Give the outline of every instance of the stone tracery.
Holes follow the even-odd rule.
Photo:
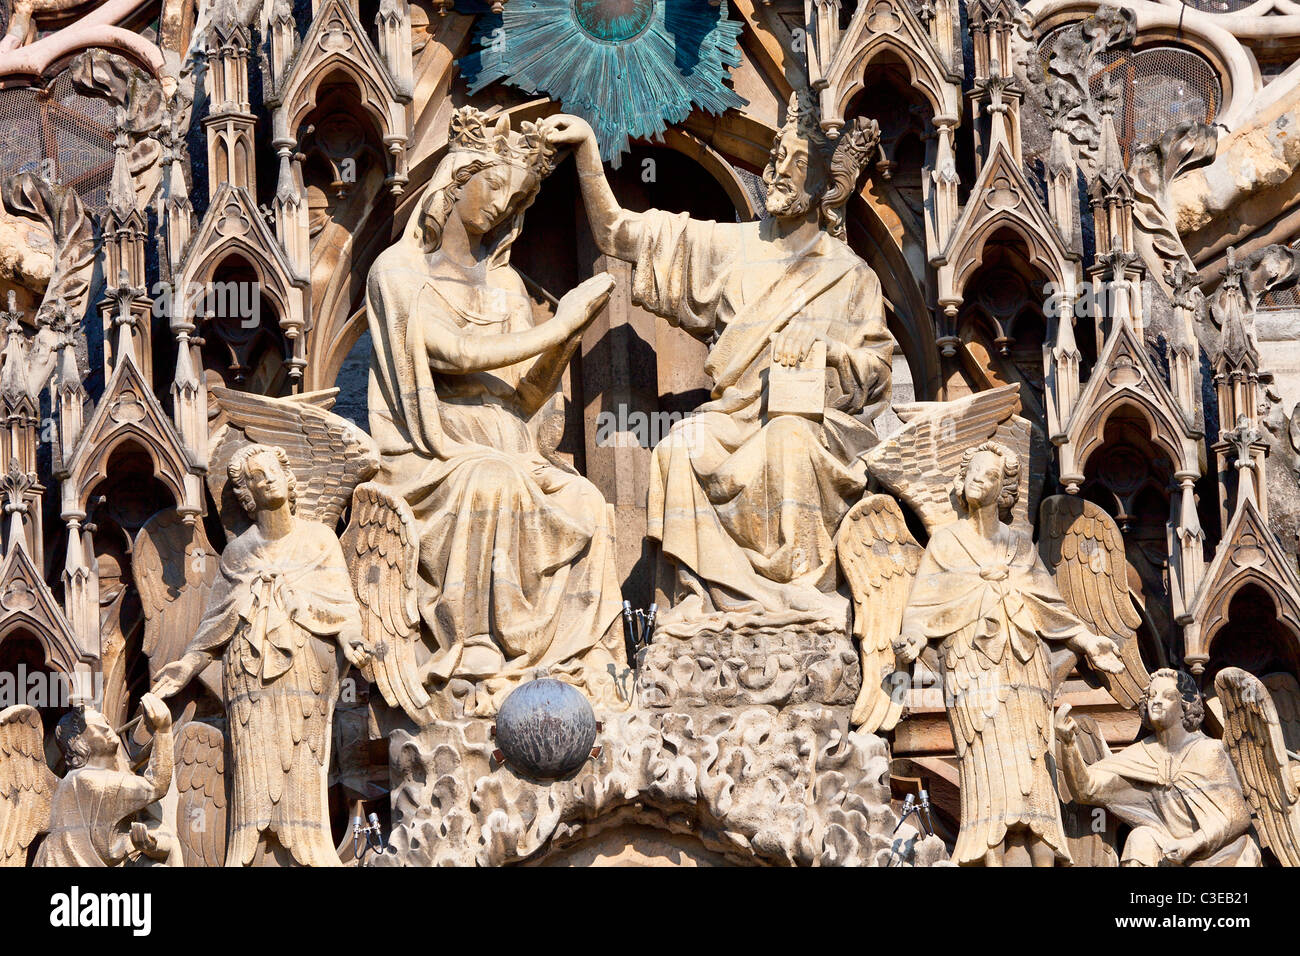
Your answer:
[[[946,859],[962,830],[961,709],[927,682],[955,666],[917,648],[915,667],[893,656],[911,581],[889,583],[877,557],[919,555],[947,524],[960,454],[991,440],[1018,452],[1022,502],[986,539],[1063,550],[1038,502],[1077,499],[1090,521],[1117,527],[1121,545],[1076,559],[1107,562],[1134,605],[1124,627],[1094,637],[1130,640],[1147,672],[1174,665],[1194,675],[1232,760],[1255,747],[1286,768],[1269,735],[1278,715],[1247,700],[1252,671],[1286,714],[1300,656],[1299,356],[1291,361],[1284,291],[1295,283],[1299,152],[1279,135],[1300,113],[1300,6],[1265,0],[1217,13],[1207,4],[981,0],[740,0],[716,5],[742,41],[724,63],[726,110],[694,109],[657,144],[633,140],[609,184],[565,106],[497,81],[468,91],[459,64],[493,36],[475,28],[480,11],[440,0],[164,3],[118,0],[48,14],[38,2],[10,19],[0,50],[1,93],[53,90],[57,76],[115,111],[75,169],[103,167],[84,181],[58,182],[63,146],[0,141],[0,292],[13,292],[0,337],[0,481],[5,513],[0,588],[0,643],[35,640],[49,669],[76,679],[74,699],[120,722],[186,642],[158,641],[159,620],[197,628],[221,554],[238,538],[211,480],[241,442],[316,450],[315,481],[343,502],[330,511],[368,628],[359,702],[339,702],[334,736],[347,755],[334,802],[379,811],[393,838],[384,865],[545,863],[616,851],[634,857],[700,826],[699,859],[802,865],[932,863]],[[452,511],[402,512],[389,475],[342,464],[375,451],[329,408],[422,407],[421,382],[452,407],[453,440],[524,460],[485,458],[466,501],[472,527],[507,493],[570,503],[521,508],[519,543],[545,560],[515,569],[472,534],[455,539],[490,568],[477,590],[432,555]],[[397,237],[427,228],[426,187],[451,167],[465,173],[454,229],[515,189],[539,191],[509,283],[427,271],[428,247],[390,274]],[[541,661],[596,702],[599,751],[558,781],[531,780],[494,753],[492,713]],[[751,413],[727,397],[727,364],[757,279],[729,254],[764,255],[791,210],[805,215],[806,239],[771,254],[793,304],[753,367],[760,452],[717,435]],[[412,394],[391,396],[342,370],[355,343],[404,356],[365,322],[409,291],[412,321],[451,310],[483,333],[487,359],[455,337],[414,357],[438,376],[395,374]],[[1137,739],[1139,715],[1089,662],[1052,656],[1042,671],[1047,702],[1086,713],[1072,793],[1091,797],[1086,769]],[[177,771],[189,800],[224,800],[229,786],[211,756],[224,727],[219,676],[194,672],[195,689],[175,699]],[[1213,102],[1144,138],[1133,112],[1141,59],[1165,43],[1215,77]],[[836,255],[878,290],[845,310],[881,334],[873,375],[826,326],[800,337]],[[534,184],[503,182],[454,158],[469,114],[506,135],[505,168],[550,137],[561,150]],[[832,409],[836,409],[880,432],[797,482],[792,456]],[[733,618],[758,592],[781,595],[813,563],[822,569],[814,588],[837,611]],[[600,670],[581,655],[520,653],[541,631],[564,633],[598,605]],[[919,780],[948,795],[939,837],[899,820],[898,792]],[[816,216],[816,172],[788,170],[842,144],[839,223]],[[1123,832],[1085,850],[1067,809],[1057,857],[1117,861]],[[618,589],[641,605],[659,598],[660,635],[616,613]],[[483,423],[497,401],[529,429],[516,449]],[[650,7],[629,5],[601,42],[629,42]],[[550,610],[519,633],[504,586]],[[798,519],[815,495],[843,516],[814,535]],[[690,619],[681,570],[709,593],[709,622]],[[162,16],[154,40],[125,27],[145,6]],[[624,8],[585,5],[575,15],[585,29]],[[402,607],[384,605],[374,582],[402,580]],[[568,290],[586,288],[591,314],[574,321]],[[0,732],[30,733],[26,711],[0,717]],[[643,215],[664,233],[647,246],[631,235]],[[420,298],[424,282],[447,282],[446,307]],[[1239,773],[1244,800],[1269,781]],[[544,595],[569,583],[562,616]],[[134,755],[151,736],[141,730],[120,741]],[[669,493],[698,481],[689,509]],[[617,431],[632,447],[610,449],[597,437]],[[1045,625],[1009,612],[1007,630]],[[366,303],[372,267],[385,287]],[[863,413],[893,387],[892,407]]]

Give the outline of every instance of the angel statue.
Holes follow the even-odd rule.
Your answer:
[[[342,669],[368,664],[358,608],[333,523],[300,511],[297,481],[284,448],[249,443],[231,455],[226,470],[232,490],[252,523],[226,545],[202,621],[183,656],[159,670],[152,692],[163,698],[176,694],[220,655],[233,776],[225,866],[268,865],[338,866],[339,858],[331,839],[326,792],[330,758],[332,717]]]
[[[27,863],[29,849],[37,836],[48,829],[51,800],[60,781],[47,766],[44,748],[44,728],[39,712],[31,705],[19,704],[0,710],[0,867],[22,867]]]
[[[1218,701],[1222,708],[1223,742],[1254,817],[1256,831],[1262,843],[1284,867],[1300,867],[1300,760],[1287,746],[1285,726],[1267,683],[1240,668],[1228,667],[1217,673],[1214,683]],[[1283,686],[1295,684],[1292,676]]]
[[[1206,708],[1191,676],[1165,667],[1154,672],[1139,710],[1151,734],[1117,754],[1104,753],[1099,760],[1088,764],[1079,750],[1069,704],[1057,711],[1056,730],[1062,742],[1062,774],[1076,802],[1103,807],[1132,828],[1121,853],[1122,866],[1260,866],[1261,853],[1250,835],[1251,814],[1226,747],[1200,730]]]
[[[375,661],[374,678],[386,700],[422,725],[440,717],[493,715],[510,689],[542,669],[581,688],[598,707],[623,709],[618,683],[628,667],[620,627],[621,598],[615,562],[610,508],[594,485],[553,460],[555,435],[542,425],[582,332],[606,302],[614,281],[606,273],[591,278],[561,298],[554,317],[535,326],[524,282],[509,261],[526,212],[553,166],[554,147],[545,130],[529,122],[513,132],[506,114],[497,119],[464,106],[450,120],[450,144],[401,239],[377,258],[367,280],[367,311],[373,346],[369,385],[370,431],[380,450],[380,474],[354,494],[353,519],[343,539]]]
[[[959,764],[962,824],[952,859],[960,865],[1053,865],[1056,859],[1070,860],[1048,756],[1052,743],[1051,707],[1054,693],[1052,646],[1065,646],[1105,673],[1124,670],[1117,645],[1108,637],[1093,634],[1066,603],[1026,530],[1008,524],[1022,488],[1021,456],[999,441],[986,441],[963,452],[952,492],[960,512],[958,519],[934,530],[922,556],[902,616],[900,633],[893,645],[899,662],[910,665],[934,641],[937,645],[946,705]]]
[[[866,453],[867,466],[878,484],[897,495],[867,494],[847,515],[836,538],[839,561],[855,602],[854,635],[859,640],[863,679],[851,722],[870,733],[894,728],[914,679],[900,668],[893,647],[903,628],[905,606],[920,575],[923,552],[905,521],[901,505],[906,505],[925,527],[936,553],[926,565],[946,565],[949,535],[968,535],[990,526],[1013,557],[1007,575],[1018,580],[1030,565],[1036,593],[1058,611],[1059,599],[1086,631],[1112,640],[1123,668],[1115,672],[1090,666],[1085,641],[1055,639],[1047,628],[1051,652],[1046,664],[1053,689],[1078,665],[1127,707],[1137,706],[1149,679],[1138,650],[1137,631],[1141,621],[1129,583],[1123,539],[1113,519],[1095,504],[1066,494],[1049,497],[1039,506],[1039,565],[1027,551],[1031,486],[1026,462],[1031,448],[1029,423],[1015,414],[1019,409],[1018,386],[1012,384],[947,402],[925,402],[894,406],[905,426]],[[952,474],[968,472],[973,449],[989,441],[1010,451],[1019,477],[1006,476],[1000,511],[986,508],[983,527],[970,524],[972,511],[963,504],[964,482],[954,487]],[[1040,604],[1028,603],[1040,620],[1048,621]],[[953,618],[962,628],[972,624],[966,613]],[[999,516],[1012,519],[1010,529],[993,520]],[[944,663],[935,659],[932,670],[939,671]]]
[[[115,867],[132,862],[158,862],[180,865],[179,849],[171,832],[149,826],[139,815],[166,795],[172,781],[173,747],[171,714],[164,702],[150,693],[140,699],[144,718],[153,735],[151,751],[143,776],[132,773],[121,740],[103,714],[89,707],[76,707],[61,719],[54,732],[69,769],[65,777],[59,781],[50,805],[49,833],[37,852],[35,866]]]
[[[845,242],[843,207],[879,144],[875,123],[856,122],[835,142],[822,133],[813,106],[795,95],[764,170],[769,217],[755,222],[719,223],[658,210],[635,212],[621,208],[604,175],[595,134],[584,120],[563,114],[545,121],[554,142],[573,145],[585,205],[595,241],[603,253],[634,264],[632,300],[711,345],[705,367],[713,382],[710,399],[653,449],[647,533],[660,544],[656,589],[671,607],[660,615],[657,633],[686,637],[705,629],[806,625],[844,633],[851,609],[839,589],[834,534],[865,488],[866,472],[859,456],[876,441],[871,423],[890,398],[893,340],[885,325],[879,277]]]

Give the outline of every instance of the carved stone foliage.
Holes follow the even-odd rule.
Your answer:
[[[1194,267],[1178,232],[1176,207],[1170,195],[1170,185],[1181,173],[1213,161],[1217,145],[1217,135],[1213,126],[1200,122],[1190,121],[1173,126],[1155,143],[1141,145],[1136,148],[1129,170],[1134,190],[1133,218],[1137,250],[1143,257],[1152,276],[1163,284],[1167,292],[1173,293],[1173,269],[1176,264],[1189,271]]]
[[[8,213],[34,220],[44,226],[50,233],[55,247],[53,253],[54,267],[45,289],[38,316],[52,317],[61,304],[79,316],[86,306],[94,254],[93,228],[78,196],[72,189],[51,184],[32,173],[24,172],[12,177],[0,187],[0,196]]]
[[[844,731],[834,711],[811,703],[778,711],[761,707],[684,712],[675,708],[651,715],[640,709],[607,722],[599,737],[600,755],[567,779],[546,786],[518,776],[494,760],[490,722],[472,719],[434,722],[415,735],[398,729],[391,736],[394,822],[389,851],[377,859],[378,866],[497,865],[518,862],[559,849],[624,822],[642,822],[673,833],[692,833],[708,848],[733,863],[792,865],[930,865],[946,857],[938,837],[923,838],[907,824],[893,832],[899,820],[889,804],[888,752],[883,739]]]
[[[1093,78],[1101,66],[1097,56],[1104,51],[1131,44],[1136,34],[1136,15],[1131,8],[1102,4],[1094,14],[1058,31],[1048,45],[1029,49],[1020,64],[1026,81],[1026,112],[1045,112],[1054,127],[1066,130],[1080,167],[1089,179],[1095,174],[1101,135],[1101,112],[1103,89],[1094,87]]]
[[[128,167],[139,206],[150,200],[160,181],[163,146],[154,136],[170,117],[168,99],[158,81],[119,55],[103,50],[90,50],[76,56],[69,66],[74,87],[88,96],[103,98],[116,107],[116,122],[129,143]]]

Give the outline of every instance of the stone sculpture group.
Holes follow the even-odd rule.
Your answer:
[[[399,240],[374,261],[365,291],[372,350],[367,437],[306,395],[278,400],[213,389],[224,418],[208,480],[231,537],[214,574],[188,582],[185,600],[202,612],[182,654],[154,671],[136,751],[150,750],[142,775],[104,715],[81,706],[58,725],[70,772],[55,780],[45,766],[39,716],[26,706],[0,712],[0,785],[4,862],[19,862],[42,831],[36,865],[339,865],[326,798],[341,681],[360,673],[382,695],[394,776],[393,831],[379,865],[516,862],[576,841],[587,818],[674,827],[673,807],[693,804],[708,823],[700,840],[720,859],[796,863],[930,864],[948,859],[941,839],[898,817],[889,796],[886,742],[925,671],[939,679],[960,770],[960,831],[950,860],[961,865],[1052,865],[1072,862],[1061,801],[1102,806],[1131,828],[1121,859],[1130,865],[1259,865],[1257,834],[1283,863],[1300,863],[1300,802],[1269,691],[1242,670],[1219,674],[1224,742],[1200,732],[1205,707],[1183,674],[1142,668],[1120,534],[1104,510],[1069,494],[1042,501],[1039,542],[1029,535],[1031,431],[1013,384],[949,402],[894,406],[904,427],[881,441],[873,422],[891,404],[891,339],[878,276],[845,242],[843,207],[879,146],[874,122],[826,133],[812,100],[793,96],[765,170],[766,218],[727,224],[618,205],[589,124],[568,114],[520,124],[467,106],[454,111],[446,150]],[[628,655],[614,553],[613,512],[595,486],[558,459],[548,421],[563,370],[616,284],[603,272],[575,286],[540,324],[510,256],[529,207],[570,152],[597,247],[632,266],[632,300],[708,344],[709,400],[656,446],[650,463],[648,535],[656,544],[656,580],[667,598],[650,643]],[[598,747],[554,781],[503,764],[491,722],[511,693],[543,676],[581,691],[599,723]],[[1081,671],[1143,714],[1152,735],[1117,754],[1079,746],[1088,732],[1055,705],[1062,680]],[[221,689],[224,735],[183,709],[187,687],[202,680]]]

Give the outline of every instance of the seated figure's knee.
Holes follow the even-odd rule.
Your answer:
[[[764,426],[762,432],[767,442],[774,442],[782,444],[805,441],[817,441],[816,427],[811,420],[795,415],[779,415],[769,420]]]
[[[704,434],[707,425],[697,416],[688,416],[685,418],[674,422],[660,441],[654,446],[654,455],[659,456],[666,454],[670,454],[673,449],[682,448],[689,452],[697,445]]]
[[[515,499],[527,492],[527,477],[522,467],[503,457],[491,457],[470,466],[472,475],[471,494],[476,506],[504,499],[508,500]]]
[[[1141,826],[1133,829],[1125,843],[1121,862],[1123,866],[1142,866],[1157,867],[1163,857],[1163,851],[1152,828]]]

